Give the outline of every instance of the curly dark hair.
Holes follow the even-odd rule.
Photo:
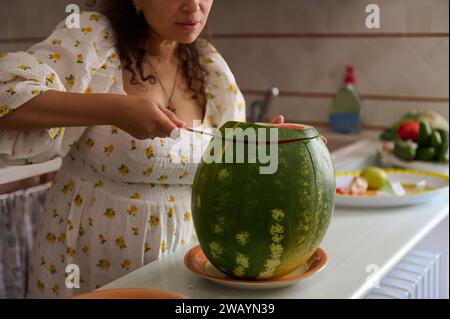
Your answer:
[[[91,7],[95,6],[99,12],[105,15],[109,20],[113,29],[115,37],[117,49],[124,68],[132,73],[132,78],[131,83],[136,85],[145,82],[154,77],[154,74],[144,74],[144,62],[147,57],[148,31],[149,26],[143,14],[137,14],[134,6],[131,0],[103,0],[98,4],[96,0],[92,0],[87,5]],[[206,79],[208,72],[200,63],[201,55],[200,51],[207,43],[210,37],[207,31],[202,33],[199,39],[189,44],[180,44],[179,48],[182,68],[188,80],[188,87],[193,94],[192,98],[197,100],[200,105],[204,108],[206,104]],[[132,65],[135,60],[135,66]],[[201,39],[206,41],[199,41]]]

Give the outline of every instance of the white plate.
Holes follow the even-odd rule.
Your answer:
[[[392,153],[387,151],[383,149],[382,144],[380,144],[379,151],[381,155],[382,162],[386,164],[401,168],[405,168],[409,169],[418,170],[428,171],[445,174],[449,175],[449,163],[437,163],[422,161],[406,161],[399,158]]]
[[[449,189],[449,179],[448,175],[424,171],[401,169],[385,169],[392,184],[396,182],[405,183],[417,183],[424,180],[428,186],[436,189],[417,194],[407,194],[403,196],[398,196],[383,194],[371,196],[367,195],[350,195],[336,194],[336,198],[335,203],[337,207],[389,207],[413,205],[427,202],[443,196],[447,196]],[[336,187],[347,188],[355,176],[359,176],[360,171],[353,171],[349,172],[341,172],[336,174]]]

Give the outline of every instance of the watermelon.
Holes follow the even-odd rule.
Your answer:
[[[328,228],[334,208],[335,184],[334,169],[329,152],[317,130],[311,126],[290,124],[282,125],[229,121],[219,129],[224,138],[214,138],[207,147],[202,160],[197,169],[194,180],[192,194],[192,209],[194,226],[201,247],[207,258],[216,268],[229,276],[249,280],[265,280],[282,276],[304,266],[320,244]],[[251,155],[246,155],[243,163],[225,161],[226,150],[241,144],[246,154],[250,147],[263,148],[267,155],[274,141],[277,149],[278,166],[274,174],[262,174],[260,168],[270,164]],[[259,134],[266,134],[266,143],[259,143],[254,138],[233,134],[240,129],[245,130],[251,128]],[[214,142],[222,143],[223,148],[218,157],[221,161],[205,160],[205,154],[214,155]],[[277,130],[279,138],[275,141],[271,140],[268,128]],[[261,133],[258,128],[265,128],[266,132]]]

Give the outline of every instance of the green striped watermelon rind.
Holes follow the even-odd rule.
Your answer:
[[[286,123],[280,124],[258,123],[250,123],[234,121],[227,121],[219,130],[222,136],[226,138],[233,138],[227,133],[227,129],[234,132],[239,128],[243,130],[249,129],[253,129],[257,134],[259,129],[265,129],[266,135],[266,140],[271,142],[270,135],[270,129],[278,129],[278,140],[281,141],[285,140],[304,139],[314,138],[319,136],[319,132],[315,128],[311,126],[300,124],[292,124]],[[242,140],[241,136],[237,135],[236,140]],[[295,129],[296,126],[299,129]]]
[[[279,135],[291,140],[295,134],[311,134],[316,136],[309,139],[278,146],[279,156],[279,170],[273,175],[259,175],[260,162],[239,164],[225,163],[201,163],[197,170],[194,181],[192,195],[192,209],[194,226],[202,249],[209,260],[219,270],[232,277],[250,280],[264,280],[282,276],[302,266],[319,246],[328,228],[334,210],[335,182],[334,168],[328,150],[316,130],[307,129],[298,131],[290,129],[279,129]],[[227,122],[221,129],[228,127],[245,127],[258,125],[249,123]]]

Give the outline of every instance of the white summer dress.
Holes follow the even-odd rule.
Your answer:
[[[205,136],[185,132],[176,140],[165,138],[138,140],[112,124],[102,126],[56,128],[32,131],[0,131],[0,159],[12,165],[24,165],[44,162],[59,156],[63,158],[63,164],[49,190],[38,227],[38,232],[30,263],[27,298],[63,298],[93,290],[155,260],[173,252],[179,247],[196,240],[191,214],[191,193],[194,174],[203,150],[208,141]],[[57,26],[51,36],[41,43],[34,45],[28,52],[0,53],[0,116],[5,116],[35,96],[51,89],[72,92],[124,94],[120,63],[110,23],[102,14],[84,11],[81,15],[81,29],[68,29],[63,22]],[[228,120],[245,121],[245,101],[226,62],[211,44],[207,44],[201,53],[201,62],[208,72],[207,83],[207,101],[205,117],[197,128],[219,127]],[[76,264],[80,271],[80,288],[66,287],[66,266]]]

